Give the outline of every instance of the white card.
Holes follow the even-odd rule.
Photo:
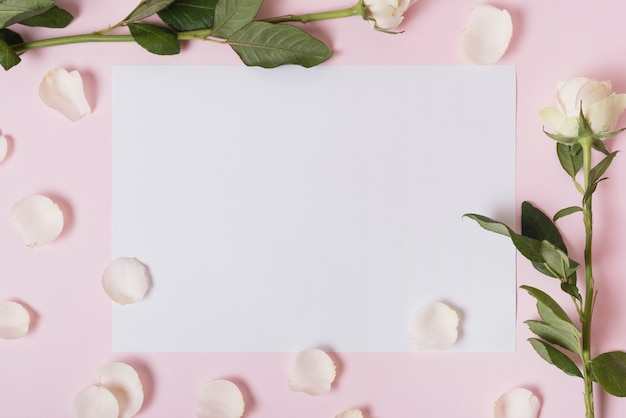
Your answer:
[[[269,352],[296,351],[313,346],[344,352],[413,352],[410,323],[413,312],[430,301],[444,301],[460,313],[460,338],[451,351],[514,351],[515,342],[515,250],[506,238],[487,232],[461,215],[471,211],[515,223],[515,68],[510,66],[323,66],[312,69],[289,67],[272,70],[234,66],[119,66],[113,70],[113,257],[137,257],[150,267],[154,286],[143,302],[113,308],[113,351],[131,352]]]

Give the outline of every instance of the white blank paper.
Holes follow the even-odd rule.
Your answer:
[[[461,336],[452,351],[514,351],[515,311],[515,251],[506,238],[486,232],[462,214],[472,211],[514,223],[515,68],[511,67],[446,66],[366,67],[323,66],[311,69],[288,67],[272,70],[232,66],[120,66],[113,70],[113,257],[137,257],[150,267],[154,286],[145,299],[133,305],[113,306],[113,350],[148,352],[262,352],[295,351],[314,346],[342,352],[413,352],[409,324],[413,311],[434,300],[446,302],[461,314]]]

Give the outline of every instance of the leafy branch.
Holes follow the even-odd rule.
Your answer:
[[[181,51],[181,42],[198,40],[216,42],[229,45],[246,65],[270,68],[286,64],[294,64],[306,67],[316,66],[330,58],[332,53],[324,43],[297,27],[283,24],[287,22],[306,22],[360,15],[367,16],[362,0],[352,7],[333,11],[277,17],[259,21],[256,17],[263,0],[142,0],[126,17],[115,24],[99,31],[85,34],[58,37],[25,42],[14,26],[18,25],[57,28],[64,28],[74,19],[69,12],[56,6],[52,0],[5,0],[0,2],[0,65],[7,70],[20,63],[22,54],[29,50],[76,43],[97,42],[134,42],[151,53],[162,55],[175,55]],[[121,28],[125,28],[128,33],[112,33]]]
[[[619,351],[606,352],[593,358],[591,351],[591,325],[596,298],[595,281],[593,273],[592,245],[593,241],[593,217],[592,206],[593,196],[599,184],[606,179],[605,174],[617,154],[606,149],[603,140],[616,135],[623,130],[595,133],[581,110],[578,119],[578,135],[574,137],[545,133],[557,142],[556,152],[561,166],[570,177],[581,196],[581,204],[567,207],[557,211],[552,219],[539,209],[525,201],[521,208],[521,234],[516,233],[512,228],[502,223],[478,214],[465,214],[485,229],[509,237],[518,251],[531,262],[535,269],[545,275],[559,280],[561,290],[571,298],[578,315],[578,326],[556,301],[546,293],[536,288],[524,285],[520,286],[535,299],[540,320],[524,321],[537,338],[530,338],[529,342],[541,358],[569,375],[584,379],[586,418],[594,418],[593,384],[597,383],[607,392],[618,397],[626,397],[626,353]],[[559,218],[582,212],[585,231],[584,268],[585,290],[582,296],[576,280],[581,265],[569,257],[566,245],[555,223]],[[605,156],[592,168],[592,154],[594,150]],[[571,358],[578,358],[578,364]],[[582,182],[577,181],[582,175]]]

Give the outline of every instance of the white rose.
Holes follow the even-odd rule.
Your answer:
[[[612,90],[611,81],[599,81],[591,78],[577,77],[558,84],[557,105],[553,107],[547,107],[540,111],[540,116],[544,121],[555,133],[570,137],[578,136],[578,119],[582,105],[582,112],[594,133],[609,132],[614,130],[619,118],[626,108],[626,94],[615,94]]]
[[[363,2],[366,12],[366,16],[370,21],[373,27],[380,30],[392,30],[399,26],[403,19],[403,15],[410,6],[418,0],[364,0]]]

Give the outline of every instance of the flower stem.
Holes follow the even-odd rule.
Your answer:
[[[316,21],[334,19],[359,15],[363,15],[363,4],[361,0],[359,0],[358,3],[351,7],[343,9],[323,12],[305,14],[301,15],[288,15],[264,19],[262,21],[273,23],[295,22],[306,23]]]
[[[133,36],[129,34],[109,34],[113,30],[123,26],[123,23],[119,23],[104,30],[86,34],[57,37],[31,41],[13,45],[12,48],[17,54],[21,54],[29,50],[69,44],[98,42],[134,42]],[[362,0],[359,0],[358,3],[351,7],[337,10],[299,15],[288,15],[264,19],[262,21],[271,23],[298,22],[304,23],[316,21],[348,17],[358,15],[362,15],[364,8]],[[208,28],[194,31],[182,32],[177,33],[177,37],[179,41],[205,39],[210,36],[212,32],[212,28]]]
[[[592,197],[592,193],[587,196],[583,204],[583,219],[585,227],[585,246],[584,253],[585,275],[585,298],[583,311],[581,319],[582,327],[582,352],[585,406],[586,412],[586,418],[594,418],[593,381],[591,367],[591,327],[595,295],[594,286],[594,281],[592,267],[592,238],[593,234]],[[592,138],[587,137],[580,140],[583,152],[583,164],[584,186],[585,191],[594,186],[590,182]]]
[[[92,33],[88,34],[76,35],[37,40],[14,45],[12,48],[18,55],[29,50],[45,48],[54,46],[80,43],[99,42],[131,42],[135,39],[129,34],[107,35],[96,33]]]

